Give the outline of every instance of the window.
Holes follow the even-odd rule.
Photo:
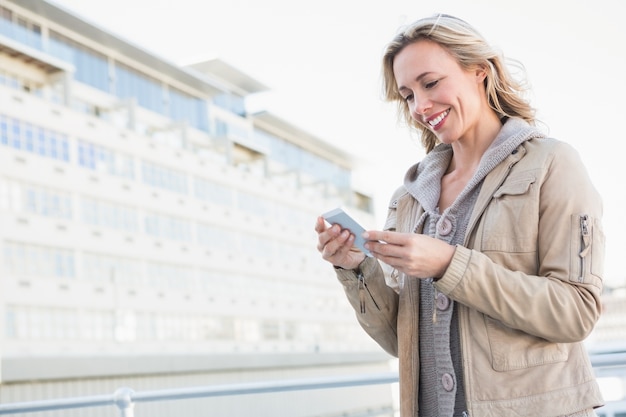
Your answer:
[[[307,175],[316,180],[329,182],[340,189],[350,188],[351,175],[349,170],[341,167],[328,160],[307,151],[285,140],[271,134],[258,130],[254,132],[255,140],[261,140],[268,145],[270,149],[269,158],[273,163],[282,168],[277,168],[279,172],[295,170]]]
[[[49,40],[49,52],[54,56],[72,63],[76,69],[74,76],[76,80],[106,92],[110,92],[109,79],[109,65],[106,56],[95,51],[68,38],[51,30]]]
[[[198,223],[196,227],[197,233],[197,242],[210,250],[234,253],[238,252],[240,235],[236,232],[232,230],[229,230],[216,226]]]
[[[11,242],[6,242],[4,250],[5,261],[5,266],[10,274],[22,277],[45,278],[75,278],[75,258],[72,250]]]
[[[89,169],[128,179],[134,179],[134,162],[131,156],[108,149],[103,147],[83,140],[78,140],[78,164],[83,167]]]
[[[84,280],[106,284],[137,286],[144,285],[143,270],[141,261],[114,256],[92,253],[84,253],[82,257],[82,268],[80,277]]]
[[[194,193],[195,197],[203,201],[218,204],[227,207],[231,207],[233,203],[233,190],[229,187],[209,181],[202,179],[198,177],[194,177]]]
[[[242,97],[231,94],[225,94],[227,93],[216,96],[213,100],[213,103],[217,106],[224,109],[241,116],[246,116],[245,101],[243,97]]]
[[[251,235],[244,236],[246,244],[242,246],[242,253],[253,259],[263,259],[268,260],[275,259],[276,245],[275,241],[263,236]]]
[[[188,188],[187,177],[185,173],[146,161],[142,161],[142,178],[144,183],[155,187],[182,194],[188,194]]]
[[[135,233],[139,232],[139,218],[137,210],[133,208],[114,203],[107,202],[100,200],[87,197],[83,197],[81,200],[82,218],[83,222],[95,226],[131,233]]]
[[[237,192],[237,208],[242,211],[253,215],[265,218],[274,216],[274,207],[267,199],[257,195],[245,192]]]
[[[16,213],[29,213],[49,217],[63,219],[72,219],[72,206],[71,197],[69,193],[45,187],[33,185],[11,180],[4,180],[0,179],[0,207],[11,210]]]
[[[191,290],[195,289],[196,285],[196,276],[195,271],[193,268],[170,264],[155,262],[147,262],[147,270],[148,284],[152,287],[159,289],[168,289]]]
[[[66,135],[47,129],[39,127],[17,119],[8,117],[0,114],[0,143],[6,146],[40,155],[46,157],[66,162],[69,162],[69,141]]]
[[[166,114],[163,97],[164,93],[163,87],[159,81],[121,63],[116,63],[115,72],[115,94],[120,98],[136,98],[139,105],[160,114]]]
[[[192,242],[192,232],[191,223],[184,219],[171,216],[154,213],[146,213],[144,220],[144,230],[146,234],[157,238],[161,238],[183,242]]]
[[[4,7],[1,7],[0,12],[0,33],[12,39],[42,51],[41,27],[38,25],[14,13],[10,10]]]
[[[183,121],[189,123],[189,125],[203,131],[208,132],[208,115],[207,104],[204,100],[191,96],[172,87],[169,87],[169,112],[168,116],[175,121]]]

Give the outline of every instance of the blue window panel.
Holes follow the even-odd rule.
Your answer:
[[[70,40],[53,33],[49,40],[48,52],[53,55],[61,59],[71,62],[75,66],[76,70],[74,76],[77,81],[84,83],[103,91],[110,92],[109,83],[109,66],[105,57],[99,55],[95,52]]]
[[[12,39],[42,51],[42,42],[40,34],[31,28],[27,28],[21,25],[19,25],[4,18],[0,18],[0,33]]]
[[[79,142],[77,151],[78,155],[78,162],[79,166],[87,167],[86,163],[84,150],[84,146],[81,142],[80,144]]]
[[[44,156],[47,154],[46,147],[46,131],[42,128],[37,135],[36,146],[36,153],[40,155]]]
[[[27,189],[25,195],[24,202],[25,206],[25,210],[32,213],[36,213],[37,211],[37,197],[35,191],[31,189]]]
[[[73,50],[70,46],[51,36],[48,40],[48,53],[64,61],[72,63],[74,62],[73,54]]]
[[[105,161],[105,153],[103,149],[98,147],[95,152],[95,159],[97,162],[98,163]]]
[[[115,92],[118,97],[125,98],[133,97],[137,99],[137,103],[141,106],[161,114],[165,114],[165,109],[163,103],[163,89],[160,84],[146,77],[131,69],[118,65],[116,68],[116,81]]]
[[[32,152],[34,152],[34,128],[31,124],[27,124],[25,125],[24,134],[24,147],[27,151]]]
[[[190,126],[206,131],[208,127],[208,120],[206,102],[195,97],[190,96],[175,90],[170,90],[169,111],[169,116],[174,120],[188,122]]]
[[[48,155],[46,155],[56,159],[57,157],[57,144],[56,135],[54,132],[50,132],[48,139],[49,145],[48,151]]]
[[[74,278],[76,277],[75,266],[74,255],[69,253],[66,257],[66,264],[65,269],[69,278]]]
[[[55,276],[59,277],[63,277],[64,275],[64,260],[62,254],[58,252],[54,254],[54,272]]]
[[[60,199],[58,195],[51,195],[49,197],[50,211],[50,215],[54,217],[60,216],[61,212],[61,203]]]
[[[12,119],[11,134],[11,146],[17,149],[21,149],[21,137],[20,124],[18,120]]]
[[[9,129],[7,118],[3,116],[0,116],[0,140],[3,145],[7,146],[9,141],[8,137],[8,133]]]
[[[90,168],[95,169],[96,155],[95,156],[96,153],[94,148],[93,145],[89,145],[87,153],[87,159],[89,162],[89,164]]]
[[[61,159],[64,161],[69,162],[70,158],[69,153],[69,145],[67,139],[64,139],[64,140],[61,145],[62,145],[61,152]]]

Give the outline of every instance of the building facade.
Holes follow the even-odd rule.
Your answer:
[[[185,67],[176,66],[45,0],[0,0],[0,403],[108,393],[123,385],[140,390],[388,370],[389,358],[359,328],[331,269],[318,256],[313,226],[317,215],[336,206],[347,206],[365,225],[374,226],[372,198],[351,186],[352,159],[341,150],[271,113],[247,114],[246,97],[267,90],[263,84],[219,59]],[[261,409],[273,416],[391,415],[391,393],[380,387],[362,387],[331,392],[281,394],[279,403],[272,395],[239,401],[227,398],[187,401],[185,406],[146,405],[138,415],[202,415],[208,409],[229,416],[248,415]],[[67,415],[112,415],[109,409],[63,413]]]

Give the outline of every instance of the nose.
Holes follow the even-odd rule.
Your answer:
[[[414,98],[411,104],[410,102],[411,109],[410,107],[412,117],[417,120],[422,118],[423,116],[427,114],[432,107],[432,103],[425,94],[418,95],[414,93]]]

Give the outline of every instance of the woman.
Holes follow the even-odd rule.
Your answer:
[[[502,59],[469,24],[453,16],[441,15],[419,20],[399,33],[387,47],[383,60],[385,98],[398,103],[401,116],[420,133],[427,155],[407,172],[403,184],[392,197],[384,230],[364,232],[372,258],[353,248],[354,235],[336,225],[327,226],[321,217],[317,219],[318,250],[334,267],[362,326],[387,352],[399,357],[401,412],[402,417],[596,416],[593,409],[603,404],[583,343],[600,316],[604,249],[601,201],[575,151],[568,144],[547,137],[534,126],[534,111],[522,97],[522,88],[508,73]],[[385,275],[382,265],[394,271]]]

